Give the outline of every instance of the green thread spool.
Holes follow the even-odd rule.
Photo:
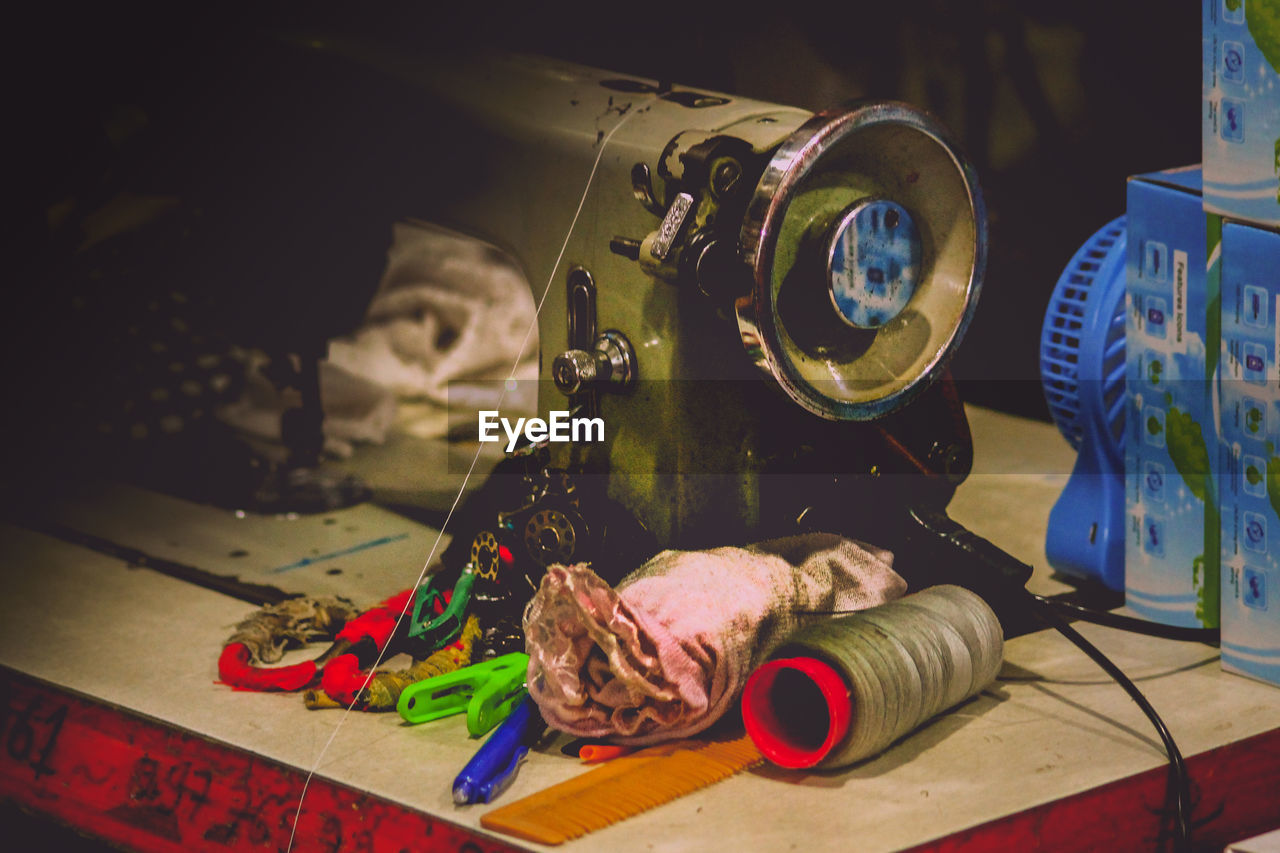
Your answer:
[[[979,596],[959,586],[935,586],[884,605],[844,617],[818,622],[794,634],[749,678],[743,694],[743,715],[748,733],[766,758],[783,767],[842,767],[877,754],[930,719],[979,693],[994,681],[1002,663],[1003,633],[994,612]]]

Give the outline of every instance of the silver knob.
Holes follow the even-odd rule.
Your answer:
[[[552,377],[558,389],[566,395],[577,394],[591,386],[616,391],[623,391],[635,384],[636,370],[634,351],[625,336],[614,330],[608,330],[598,337],[591,351],[576,349],[568,350],[556,356],[552,365]]]

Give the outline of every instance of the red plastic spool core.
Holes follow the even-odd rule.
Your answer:
[[[784,768],[795,769],[813,767],[823,760],[847,734],[852,716],[849,689],[843,678],[832,666],[816,658],[796,657],[770,661],[759,667],[749,678],[744,688],[742,711],[746,731],[762,754],[770,761]],[[826,714],[826,731],[820,742],[814,729],[823,710]],[[813,707],[815,699],[825,704],[825,708]]]

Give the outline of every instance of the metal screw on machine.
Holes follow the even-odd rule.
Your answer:
[[[557,388],[567,396],[592,388],[616,391],[626,390],[634,384],[636,377],[636,364],[634,351],[630,343],[622,333],[615,330],[607,330],[597,338],[591,351],[572,349],[557,355],[552,364],[552,375]]]
[[[717,197],[721,197],[729,193],[736,185],[742,173],[742,167],[737,161],[726,158],[714,164],[711,177],[710,188]]]
[[[947,479],[954,483],[962,482],[968,475],[972,469],[973,459],[972,447],[961,444],[934,442],[927,455],[927,460],[931,465],[940,470]]]
[[[618,236],[611,239],[609,245],[610,251],[616,254],[627,258],[633,261],[638,260],[642,241]]]

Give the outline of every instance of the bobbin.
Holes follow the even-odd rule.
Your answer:
[[[937,586],[860,613],[815,623],[793,635],[748,679],[743,696],[743,718],[750,736],[767,759],[787,768],[844,766],[879,753],[930,719],[980,692],[993,681],[1002,663],[1003,634],[993,611],[979,596],[958,586]],[[807,678],[810,690],[795,680]],[[803,731],[805,724],[822,730]]]

